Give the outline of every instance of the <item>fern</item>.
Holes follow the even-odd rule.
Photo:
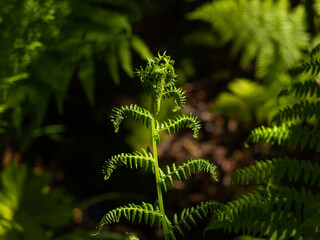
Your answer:
[[[184,93],[182,89],[183,88],[177,88],[173,86],[172,86],[164,89],[163,98],[174,98],[175,100],[176,106],[173,110],[174,113],[182,108],[183,108],[186,103],[186,96],[185,98]]]
[[[169,135],[170,137],[170,131],[176,132],[180,130],[181,128],[185,127],[190,128],[193,132],[193,137],[196,138],[198,137],[198,133],[201,127],[199,121],[194,117],[190,114],[191,115],[182,114],[184,115],[175,116],[175,118],[166,120],[162,123],[160,129],[157,131],[160,132],[165,130]]]
[[[157,192],[157,206],[145,203],[141,205],[132,204],[109,211],[100,222],[98,229],[98,233],[105,224],[109,224],[119,222],[121,217],[123,216],[130,221],[134,221],[137,217],[140,223],[143,218],[145,223],[153,226],[155,222],[157,226],[163,228],[165,240],[176,240],[175,232],[183,233],[182,226],[189,228],[190,223],[195,224],[194,216],[202,217],[206,216],[209,212],[213,213],[219,211],[225,206],[213,201],[202,203],[198,206],[183,210],[179,220],[175,214],[173,226],[165,213],[163,197],[163,191],[167,192],[166,179],[173,185],[173,181],[172,176],[174,175],[181,181],[181,175],[185,178],[193,172],[198,171],[202,171],[210,173],[213,179],[217,181],[216,168],[209,161],[199,158],[190,160],[177,167],[174,163],[171,168],[168,165],[166,173],[160,168],[157,153],[157,144],[160,140],[160,131],[167,131],[170,136],[171,131],[175,132],[179,131],[183,126],[191,129],[195,138],[197,137],[200,129],[200,124],[196,117],[184,114],[180,115],[176,115],[173,119],[169,119],[160,123],[157,120],[157,116],[160,111],[163,98],[174,98],[176,101],[175,111],[183,107],[186,102],[184,94],[181,88],[176,88],[175,84],[176,80],[173,66],[173,62],[168,56],[159,54],[157,58],[148,60],[148,65],[144,68],[141,67],[137,72],[143,88],[151,93],[151,111],[133,104],[129,106],[122,106],[119,108],[114,108],[111,117],[116,132],[118,132],[120,125],[125,118],[130,116],[137,120],[141,119],[150,130],[152,143],[152,153],[149,149],[146,151],[130,153],[121,153],[108,159],[103,172],[107,181],[115,169],[120,166],[125,166],[131,168],[142,168],[146,170],[151,170],[155,177]]]
[[[132,116],[136,121],[140,119],[140,117],[143,121],[147,126],[147,127],[150,125],[153,118],[152,114],[146,109],[140,107],[134,104],[129,105],[131,106],[122,106],[119,108],[115,108],[113,109],[113,113],[111,116],[111,120],[114,126],[115,130],[115,132],[119,132],[119,127],[123,120],[128,116]]]
[[[155,222],[160,228],[162,220],[166,218],[165,217],[160,211],[158,206],[152,206],[154,205],[148,203],[142,202],[142,204],[140,205],[133,204],[128,204],[128,206],[124,206],[116,208],[117,209],[112,210],[106,214],[105,215],[100,222],[98,229],[98,231],[100,231],[102,227],[106,224],[116,223],[120,221],[120,219],[123,215],[126,219],[133,222],[136,218],[139,223],[143,220],[147,225],[153,226]]]
[[[302,55],[302,51],[306,49],[308,45],[308,37],[304,20],[304,5],[299,5],[292,10],[288,0],[277,1],[265,0],[266,1],[252,0],[245,1],[239,0],[223,0],[204,4],[189,15],[189,19],[200,20],[210,23],[213,29],[218,35],[218,39],[223,44],[232,42],[231,54],[235,55],[241,52],[241,67],[245,67],[256,58],[256,65],[257,69],[256,74],[257,78],[262,78],[271,73],[293,67],[300,59]]]
[[[310,57],[309,60],[304,62],[299,66],[292,70],[292,73],[296,75],[303,73],[310,73],[314,76],[316,76],[320,71],[320,59],[319,55],[320,51],[320,44],[319,44],[315,47],[314,47],[310,53]]]
[[[241,229],[242,234],[246,234],[256,236],[270,236],[270,238],[279,239],[289,239],[290,237],[294,237],[294,239],[301,239],[302,235],[302,231],[301,227],[309,218],[311,216],[315,217],[318,213],[314,212],[310,214],[310,207],[314,205],[319,197],[319,195],[315,198],[311,192],[304,189],[299,192],[293,188],[286,187],[282,188],[262,187],[252,193],[244,195],[241,199],[227,203],[231,211],[233,221],[231,222],[224,219],[213,218],[211,223],[207,230],[221,227],[229,231],[235,231],[237,234]],[[306,236],[313,234],[313,233],[304,232]],[[294,212],[290,210],[294,208]]]
[[[297,103],[290,107],[287,107],[278,111],[278,113],[273,117],[272,122],[276,122],[287,121],[294,119],[299,118],[303,120],[309,119],[313,117],[319,117],[320,111],[320,102],[310,102],[308,100],[304,101],[301,101]]]
[[[222,212],[227,215],[227,220],[231,220],[230,219],[231,214],[229,209],[224,205],[215,201],[209,201],[205,202],[202,202],[198,205],[194,207],[184,209],[181,213],[179,218],[177,214],[174,214],[173,219],[172,226],[169,234],[172,233],[176,232],[180,234],[180,235],[184,237],[185,235],[183,230],[182,227],[186,228],[191,231],[191,225],[196,225],[196,221],[195,219],[197,218],[201,220],[208,215],[209,212],[216,214],[219,216],[220,212]]]
[[[271,160],[261,161],[256,161],[255,164],[245,168],[238,169],[232,177],[231,184],[263,184],[276,183],[280,181],[286,175],[290,182],[297,182],[303,179],[304,183],[311,185],[309,186],[318,185],[320,188],[320,165],[309,160],[299,160],[294,158],[285,157],[281,158],[275,158]]]
[[[185,163],[178,167],[177,168],[173,162],[171,169],[168,165],[167,167],[167,171],[161,177],[161,181],[163,185],[165,192],[166,190],[166,185],[163,183],[167,180],[169,181],[172,186],[174,186],[173,180],[172,176],[174,175],[179,181],[183,181],[182,180],[181,174],[185,180],[186,178],[187,180],[187,174],[191,176],[192,172],[198,171],[202,171],[209,172],[214,180],[218,181],[216,171],[215,173],[216,167],[217,166],[214,166],[207,160],[199,158],[195,159],[193,159],[189,160]]]
[[[142,148],[142,152],[138,152],[138,151],[131,153],[124,153],[113,156],[109,159],[106,162],[106,164],[103,170],[103,172],[105,175],[104,179],[107,180],[109,179],[113,171],[119,166],[124,166],[137,169],[139,168],[143,168],[147,171],[150,167],[154,173],[154,163],[155,161],[153,157],[151,152],[148,151],[148,152],[143,149]]]
[[[312,97],[313,96],[320,97],[320,90],[319,85],[315,80],[311,79],[302,83],[303,82],[297,82],[293,84],[291,86],[284,89],[278,94],[278,98],[285,96],[287,96],[293,94],[297,97],[301,97],[306,96]]]
[[[306,148],[315,149],[316,152],[320,151],[320,131],[314,128],[310,129],[307,125],[289,125],[284,123],[280,126],[266,127],[262,126],[257,128],[253,130],[247,139],[245,143],[247,147],[249,142],[257,143],[260,142],[271,142],[271,144],[277,144],[279,145],[290,146],[292,143],[294,148],[300,147],[301,151]]]
[[[159,53],[158,58],[148,60],[148,64],[145,69],[141,68],[141,69],[137,71],[137,74],[140,78],[141,83],[144,88],[152,91],[152,97],[156,115],[159,113],[162,100],[166,93],[166,89],[172,87],[175,82],[175,77],[176,77],[173,66],[174,62],[170,57],[165,56],[165,54],[161,56]],[[179,99],[183,99],[181,91],[175,91],[176,94],[179,94]]]
[[[253,185],[253,192],[243,195],[240,199],[227,203],[232,212],[233,223],[213,217],[207,230],[219,228],[253,236],[265,237],[269,239],[319,239],[320,195],[318,189],[320,185],[320,165],[314,161],[319,158],[320,142],[320,132],[318,128],[319,112],[318,96],[319,87],[315,80],[310,80],[310,75],[305,74],[310,70],[315,74],[316,68],[307,68],[306,64],[302,64],[299,69],[303,69],[300,82],[296,82],[283,90],[279,96],[286,96],[294,94],[298,98],[296,102],[278,111],[273,120],[280,123],[269,127],[262,126],[252,130],[246,141],[246,146],[251,142],[257,143],[268,142],[284,146],[290,146],[291,153],[298,152],[297,156],[301,155],[300,150],[308,149],[309,159],[302,159],[285,156],[263,161],[256,161],[254,165],[238,170],[232,177],[231,184],[240,184]],[[319,45],[311,53],[309,62],[316,60],[319,49]],[[306,124],[306,119],[315,118]],[[303,78],[309,80],[302,82]]]

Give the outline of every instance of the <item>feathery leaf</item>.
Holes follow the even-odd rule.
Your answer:
[[[277,122],[288,121],[293,120],[299,118],[303,120],[309,119],[313,117],[314,116],[319,117],[320,115],[320,101],[314,102],[310,102],[307,100],[303,101],[298,102],[300,103],[295,103],[293,106],[287,107],[278,111],[278,112],[273,118],[271,122]]]
[[[179,233],[180,235],[184,236],[183,228],[188,228],[186,229],[191,230],[191,225],[196,225],[196,223],[195,218],[202,219],[204,218],[202,217],[207,217],[208,213],[211,213],[217,215],[224,213],[226,217],[230,222],[231,213],[228,207],[225,205],[215,201],[211,200],[212,201],[202,202],[198,205],[194,207],[182,209],[184,210],[181,213],[179,219],[177,215],[178,214],[174,214],[172,225],[170,232],[174,233],[175,232]]]
[[[106,161],[106,165],[104,167],[103,172],[105,175],[104,179],[107,180],[109,179],[112,173],[116,168],[120,166],[124,166],[137,169],[139,168],[143,168],[147,171],[150,167],[153,173],[154,171],[154,163],[155,161],[151,152],[150,151],[146,152],[143,148],[141,152],[137,151],[136,151],[132,153],[123,153],[113,156],[109,159]]]
[[[204,171],[210,173],[210,174],[214,180],[218,181],[216,170],[216,167],[207,160],[199,158],[195,159],[191,159],[184,163],[180,166],[178,167],[177,168],[173,162],[171,169],[168,165],[167,168],[167,172],[162,175],[161,176],[161,180],[162,184],[165,184],[165,180],[168,180],[172,186],[174,186],[172,178],[173,175],[176,176],[179,181],[183,181],[182,180],[181,174],[185,180],[186,178],[187,180],[187,175],[191,175],[192,172],[199,171]]]
[[[201,127],[200,123],[197,119],[197,118],[191,115],[182,114],[182,115],[175,116],[173,119],[169,119],[161,124],[161,128],[159,130],[158,128],[158,133],[165,130],[170,136],[170,131],[173,131],[174,133],[178,131],[182,128],[185,127],[190,128],[193,132],[193,137],[196,138],[198,137],[198,133]]]
[[[268,127],[262,126],[252,130],[250,134],[245,143],[245,146],[248,147],[248,143],[253,142],[253,143],[264,142],[271,142],[272,144],[285,145],[289,145],[293,144],[294,148],[300,147],[301,150],[307,147],[311,149],[315,149],[316,152],[320,151],[320,131],[315,128],[310,128],[306,125],[292,125],[283,123],[279,126],[275,125],[272,127]]]
[[[115,130],[115,132],[119,132],[119,127],[123,120],[129,116],[133,117],[136,121],[140,119],[141,118],[144,124],[148,127],[151,123],[151,121],[153,118],[152,114],[146,109],[140,107],[135,104],[131,104],[130,106],[122,106],[119,108],[113,108],[113,113],[111,116],[111,120],[114,126]]]
[[[186,103],[186,98],[184,95],[185,92],[184,92],[182,88],[177,88],[174,86],[169,86],[171,87],[166,87],[163,94],[163,98],[169,98],[171,97],[175,99],[176,106],[173,110],[174,113],[182,108],[183,108]]]
[[[102,219],[99,224],[97,235],[99,233],[104,225],[109,224],[115,223],[119,222],[121,217],[125,217],[129,221],[133,222],[136,220],[140,223],[143,219],[146,225],[153,226],[155,222],[156,223],[161,225],[162,221],[164,217],[160,212],[158,205],[154,207],[153,205],[148,203],[142,202],[142,204],[141,205],[137,205],[133,203],[130,203],[126,206],[119,207],[108,212]]]

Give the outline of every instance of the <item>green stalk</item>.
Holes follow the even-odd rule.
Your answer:
[[[168,228],[167,223],[165,219],[165,213],[163,201],[161,185],[160,178],[160,174],[158,162],[157,149],[157,143],[155,137],[156,137],[155,120],[156,122],[155,115],[154,115],[151,124],[151,132],[152,140],[153,156],[155,163],[155,173],[157,192],[158,200],[159,204],[160,212],[164,217],[162,220],[162,224],[164,233],[164,236],[165,240],[169,239],[168,238]],[[152,103],[152,112],[154,113],[154,108]]]

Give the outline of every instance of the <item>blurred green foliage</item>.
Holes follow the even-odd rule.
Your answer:
[[[19,165],[12,162],[1,171],[0,194],[0,239],[7,239],[5,240],[18,239],[33,240],[42,239],[42,240],[55,238],[54,232],[60,228],[67,226],[73,215],[74,204],[71,199],[65,192],[58,188],[51,189],[50,184],[51,175],[43,172],[39,169],[29,169],[24,165]]]
[[[213,35],[213,39],[220,45],[224,45],[228,44],[232,47],[230,53],[232,57],[239,57],[240,65],[243,71],[243,75],[252,75],[252,79],[234,79],[228,85],[229,91],[221,93],[218,97],[214,109],[218,112],[244,122],[270,120],[271,117],[278,108],[275,97],[281,88],[290,82],[290,78],[288,72],[293,66],[303,59],[304,53],[308,48],[310,40],[306,18],[306,6],[302,3],[292,7],[290,1],[286,0],[273,1],[271,0],[250,0],[246,1],[238,0],[229,0],[225,1],[215,1],[204,4],[188,15],[188,19],[205,21],[211,25],[211,32],[205,34]]]
[[[31,0],[6,0],[0,2],[0,49],[1,53],[0,60],[0,86],[1,92],[0,101],[1,121],[2,133],[6,128],[14,127],[26,142],[31,137],[31,132],[42,124],[49,103],[53,98],[59,111],[63,112],[63,104],[67,96],[67,92],[72,79],[79,79],[89,102],[93,105],[95,100],[94,94],[95,90],[96,68],[97,62],[102,62],[108,70],[110,76],[116,84],[120,82],[119,67],[129,76],[133,77],[132,50],[136,52],[143,58],[151,57],[152,55],[142,39],[132,33],[131,24],[141,18],[140,11],[135,2],[126,0],[119,1],[101,0],[93,0],[82,2],[71,0],[49,1]]]

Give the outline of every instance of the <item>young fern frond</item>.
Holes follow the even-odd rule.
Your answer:
[[[125,217],[128,221],[134,222],[136,219],[139,223],[143,220],[145,224],[147,224],[152,227],[155,223],[156,223],[158,227],[161,227],[161,223],[163,218],[166,218],[160,212],[158,206],[152,206],[154,205],[148,203],[142,202],[142,204],[141,205],[137,205],[132,203],[130,203],[126,206],[119,207],[110,211],[106,214],[105,215],[99,223],[98,232],[99,233],[103,226],[107,224],[110,224],[119,222],[121,217]]]
[[[210,173],[213,179],[217,181],[219,180],[217,178],[216,167],[207,160],[199,158],[196,159],[191,159],[184,163],[181,166],[177,167],[173,162],[171,169],[168,165],[167,168],[167,172],[162,175],[161,176],[161,182],[163,187],[166,192],[167,189],[165,183],[167,179],[173,187],[174,185],[173,180],[173,176],[177,176],[176,177],[179,181],[183,181],[182,180],[181,174],[185,180],[186,178],[187,180],[187,175],[191,176],[192,172],[199,171],[204,171]]]
[[[136,151],[132,153],[123,153],[113,156],[109,159],[106,161],[106,165],[104,166],[103,173],[105,174],[104,179],[107,180],[109,179],[112,173],[116,168],[120,166],[124,166],[137,169],[140,168],[147,170],[151,167],[152,172],[154,172],[154,163],[155,161],[151,152],[150,151],[146,152],[143,148],[141,152],[137,151]]]
[[[265,184],[277,182],[281,180],[286,174],[290,182],[296,182],[303,180],[305,184],[309,184],[310,186],[317,185],[320,187],[320,165],[317,163],[313,163],[308,160],[299,160],[294,158],[284,157],[282,158],[275,158],[271,160],[261,161],[256,161],[255,164],[244,168],[238,169],[232,177],[230,184]]]
[[[175,112],[183,108],[186,103],[186,98],[184,95],[185,92],[184,92],[182,88],[176,88],[175,86],[165,87],[163,94],[163,98],[171,98],[171,97],[175,99],[176,106],[173,110],[173,112]]]
[[[298,82],[293,84],[289,87],[284,89],[278,94],[278,98],[282,97],[283,96],[287,96],[293,94],[297,97],[302,97],[307,96],[311,97],[315,95],[316,97],[320,97],[320,88],[318,83],[313,79],[303,82]]]
[[[150,125],[153,118],[152,114],[146,109],[138,106],[136,104],[132,104],[128,106],[122,106],[119,108],[113,108],[113,113],[111,116],[111,120],[114,126],[116,134],[119,130],[119,127],[123,120],[129,116],[133,117],[136,121],[140,119],[141,118],[143,122],[144,123],[145,123],[147,127]]]
[[[320,101],[314,102],[310,102],[307,100],[294,104],[293,106],[287,107],[278,111],[278,112],[273,118],[271,122],[276,122],[289,121],[294,119],[299,118],[303,120],[309,119],[315,116],[318,117],[320,116]]]
[[[165,53],[162,55],[158,54],[158,58],[148,60],[148,66],[144,69],[137,70],[137,74],[140,78],[141,83],[143,87],[147,89],[152,91],[152,100],[156,116],[159,113],[162,100],[164,96],[165,89],[169,87],[174,86],[176,74],[175,76],[174,66],[173,68],[174,61],[169,58],[171,57],[166,56]]]
[[[165,130],[169,135],[170,136],[171,135],[170,131],[173,131],[174,133],[178,131],[182,128],[185,127],[190,128],[193,132],[193,137],[196,138],[198,137],[198,134],[201,127],[200,123],[197,119],[197,118],[191,115],[182,114],[182,115],[175,116],[173,119],[169,119],[166,121],[162,122],[160,129],[158,129],[158,133]]]
[[[315,128],[310,128],[306,125],[291,125],[282,123],[284,124],[278,126],[268,127],[262,126],[255,129],[251,132],[245,143],[245,146],[248,147],[248,143],[271,142],[272,144],[285,145],[289,145],[293,144],[294,148],[300,147],[301,150],[307,147],[311,149],[315,149],[315,151],[320,152],[320,131]]]
[[[203,217],[207,217],[208,213],[210,212],[210,213],[218,215],[223,212],[227,217],[228,220],[230,220],[231,214],[229,209],[224,205],[218,202],[211,200],[213,201],[202,202],[198,205],[194,207],[188,208],[183,209],[179,218],[177,214],[174,214],[173,219],[172,226],[170,230],[171,234],[176,232],[183,236],[185,236],[184,231],[183,233],[183,228],[188,228],[186,229],[191,230],[191,225],[196,225],[196,218],[201,219],[203,219]]]
[[[175,175],[181,182],[181,175],[185,178],[193,172],[198,171],[204,171],[210,173],[213,179],[218,181],[215,171],[216,167],[209,163],[209,161],[199,158],[190,160],[178,167],[173,164],[171,169],[167,166],[167,173],[164,173],[159,166],[157,151],[157,144],[160,139],[160,132],[166,130],[170,136],[170,131],[177,132],[183,127],[190,128],[193,132],[193,136],[197,139],[200,128],[200,124],[196,117],[184,114],[176,116],[172,119],[165,121],[160,125],[156,118],[160,110],[161,102],[166,98],[174,98],[176,102],[175,112],[185,106],[186,100],[182,88],[176,88],[174,84],[176,75],[174,73],[173,62],[169,57],[164,54],[157,58],[148,60],[148,66],[137,71],[141,81],[142,86],[147,90],[151,92],[151,112],[134,104],[113,109],[113,113],[111,119],[115,128],[115,132],[119,132],[119,127],[123,120],[129,116],[137,120],[141,119],[146,125],[150,127],[152,150],[142,150],[141,152],[123,153],[113,156],[107,160],[103,172],[105,175],[105,180],[108,180],[115,169],[120,166],[125,166],[134,169],[142,168],[146,170],[151,170],[155,177],[157,196],[156,202],[159,203],[155,207],[150,204],[144,203],[141,205],[130,204],[113,210],[107,213],[100,222],[98,232],[104,225],[119,222],[122,216],[133,222],[136,218],[140,222],[144,219],[145,223],[151,226],[157,223],[158,227],[162,227],[165,240],[176,240],[175,233],[177,231],[182,232],[180,224],[188,228],[190,222],[195,224],[193,216],[197,216],[201,218],[211,212],[218,209],[222,209],[223,205],[212,201],[200,205],[194,208],[187,209],[182,212],[180,220],[175,219],[175,226],[173,226],[166,215],[163,200],[163,191],[167,191],[166,178],[173,186],[173,181],[172,176]]]

